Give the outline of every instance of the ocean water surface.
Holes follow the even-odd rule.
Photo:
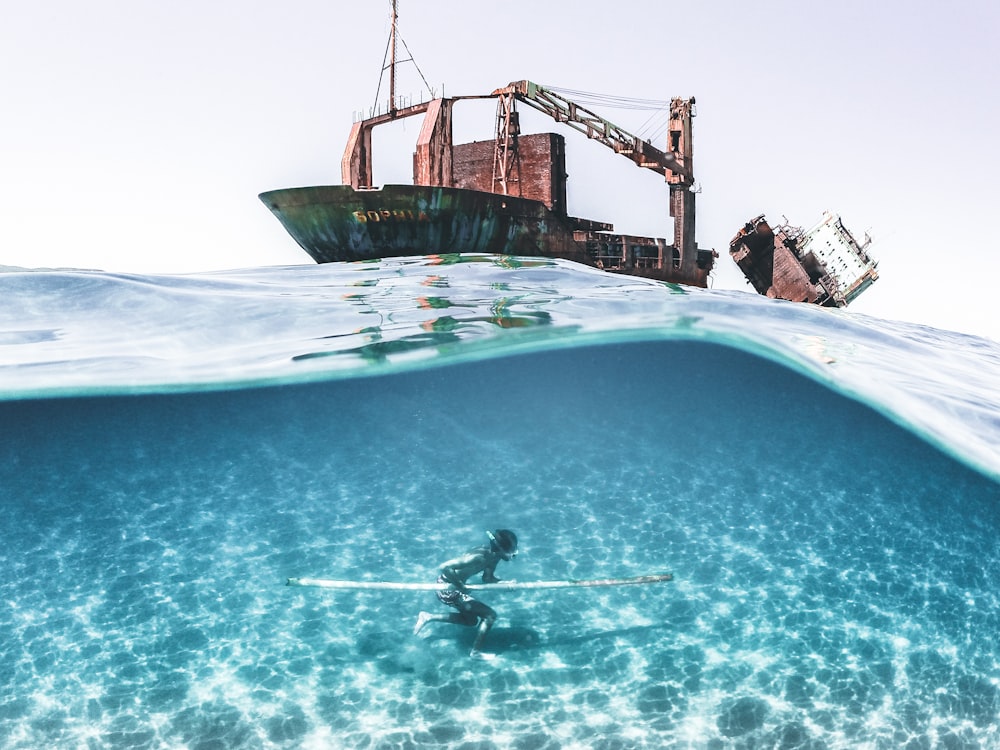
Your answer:
[[[0,279],[0,496],[3,500],[0,596],[0,746],[14,748],[718,748],[994,748],[1000,740],[1000,345],[980,338],[737,293],[684,289],[553,261],[466,255],[239,271],[171,277],[3,268]],[[284,586],[289,575],[372,581],[434,581],[439,563],[486,540],[485,529],[516,530],[522,551],[496,573],[521,581],[621,577],[671,571],[674,581],[645,587],[482,593],[501,616],[485,645],[492,661],[469,659],[473,630],[438,623],[411,634],[419,610],[444,611],[432,592],[332,591]]]

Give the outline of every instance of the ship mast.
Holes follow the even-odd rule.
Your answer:
[[[395,119],[399,112],[396,90],[396,71],[397,63],[412,62],[431,97],[434,98],[434,93],[416,62],[405,41],[399,33],[398,26],[398,0],[391,0],[391,24],[390,33],[383,59],[383,65],[375,98],[375,104],[372,109],[372,116],[378,116],[381,88],[386,71],[389,71],[389,98],[386,113],[390,119]],[[401,43],[408,57],[398,60],[398,46]]]
[[[394,116],[396,112],[396,99],[395,94],[396,72],[395,68],[396,64],[397,42],[396,43],[397,31],[398,9],[398,0],[392,0],[390,43],[391,55],[389,68],[390,72],[389,111],[390,115]]]

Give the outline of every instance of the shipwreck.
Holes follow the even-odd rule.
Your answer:
[[[696,99],[675,97],[670,101],[664,150],[627,131],[567,97],[564,91],[521,79],[486,94],[432,98],[416,105],[396,96],[397,1],[392,0],[391,31],[382,73],[389,72],[389,99],[385,105],[353,123],[341,161],[342,184],[287,188],[265,192],[259,196],[295,240],[317,263],[379,259],[384,257],[476,253],[564,258],[610,271],[705,288],[719,254],[696,242],[692,128]],[[827,306],[845,306],[879,277],[873,260],[834,214],[806,232],[785,223],[773,231],[762,214],[744,225],[730,243],[730,254],[755,290],[766,296]],[[612,223],[572,216],[567,205],[566,142],[561,133],[522,133],[518,105],[528,106],[664,178],[673,230],[672,240],[616,232]],[[423,118],[412,156],[412,184],[375,185],[373,174],[372,132],[378,127],[417,115]],[[491,140],[456,143],[452,135],[455,105],[471,99],[496,99],[496,126]]]
[[[692,120],[695,115],[695,98],[674,98],[670,103],[666,151],[635,136],[556,91],[528,81],[517,81],[482,95],[443,97],[401,107],[395,93],[397,12],[393,1],[389,70],[390,94],[386,110],[353,123],[341,164],[342,184],[281,189],[262,193],[260,198],[304,250],[318,263],[449,253],[488,253],[563,258],[617,272],[705,288],[718,253],[698,247],[695,237],[695,198],[692,162]],[[573,217],[567,207],[566,139],[559,133],[523,134],[520,127],[519,104],[542,112],[644,168],[663,175],[669,197],[669,214],[674,220],[673,240],[617,233],[612,223]],[[372,171],[372,131],[378,126],[417,115],[424,117],[412,157],[413,184],[375,186]],[[494,139],[455,144],[452,127],[454,106],[464,100],[494,98],[498,104]]]
[[[807,230],[790,225],[787,220],[773,229],[762,214],[745,224],[730,242],[729,253],[756,291],[769,297],[830,307],[845,307],[878,279],[877,262],[866,252],[871,240],[866,236],[863,243],[859,243],[844,225],[838,215],[827,212],[819,223]]]

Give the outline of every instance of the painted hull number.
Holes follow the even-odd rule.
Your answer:
[[[379,222],[412,221],[430,221],[425,212],[421,210],[416,211],[407,209],[397,210],[381,209],[383,210],[356,211],[352,213],[358,223]]]

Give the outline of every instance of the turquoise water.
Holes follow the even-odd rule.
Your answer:
[[[0,628],[0,745],[7,747],[916,748],[995,748],[1000,727],[1000,395],[1000,346],[983,339],[734,293],[686,290],[552,262],[465,256],[160,277],[68,272],[0,273],[0,491],[4,500]],[[438,624],[413,637],[416,612],[439,609],[433,593],[339,592],[285,587],[286,576],[431,582],[441,561],[485,540],[485,528],[516,530],[522,554],[496,571],[503,579],[542,580],[675,573],[673,583],[615,589],[483,593],[501,617],[486,644],[492,662],[469,660],[472,631]]]

